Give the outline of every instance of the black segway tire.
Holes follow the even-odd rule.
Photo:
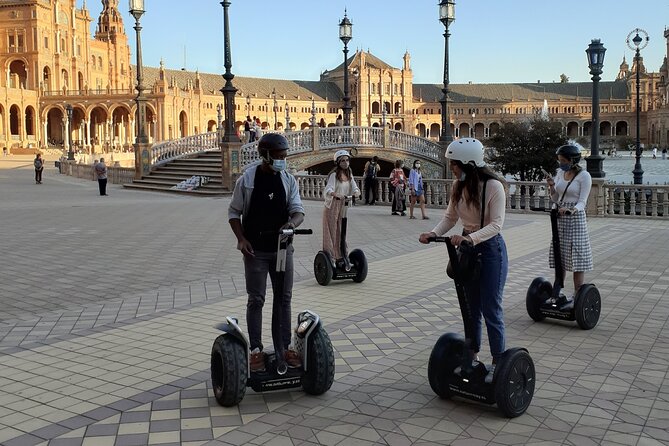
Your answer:
[[[309,338],[307,349],[307,369],[302,378],[302,385],[305,392],[314,395],[320,395],[328,391],[334,382],[335,368],[334,351],[329,336],[322,326],[319,326]]]
[[[588,330],[594,328],[597,324],[600,316],[601,306],[601,297],[599,292],[595,285],[591,284],[585,284],[580,287],[575,299],[574,309],[577,323],[581,329]]]
[[[213,344],[211,356],[211,377],[214,394],[217,401],[221,406],[228,407],[237,405],[244,397],[247,385],[247,368],[248,364],[245,349],[241,342],[229,334],[224,334],[217,337]]]
[[[314,260],[314,275],[317,281],[320,285],[324,286],[328,285],[331,281],[333,276],[333,267],[329,257],[324,251],[319,251],[316,256]]]
[[[532,358],[525,349],[515,348],[506,351],[497,365],[493,379],[495,390],[495,400],[500,411],[507,417],[512,418],[522,415],[526,411],[530,404],[534,393],[536,376],[534,364]]]
[[[353,279],[354,282],[359,283],[363,282],[366,279],[368,271],[368,264],[365,255],[363,251],[359,249],[355,249],[349,254],[349,259],[352,265],[353,265],[357,272],[356,276]]]
[[[441,398],[448,398],[453,394],[449,389],[449,379],[454,370],[462,363],[462,356],[464,353],[465,342],[463,337],[455,333],[446,333],[439,338],[432,350],[428,364],[428,380],[433,391]]]
[[[542,303],[551,297],[553,286],[549,281],[542,277],[537,277],[532,282],[526,294],[526,309],[528,314],[533,320],[538,322],[543,320],[546,317],[540,312]]]

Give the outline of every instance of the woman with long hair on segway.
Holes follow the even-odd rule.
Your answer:
[[[342,252],[341,240],[342,220],[346,204],[345,201],[347,197],[356,196],[360,196],[360,190],[354,178],[350,165],[350,155],[348,151],[344,150],[338,150],[334,156],[335,167],[330,171],[324,193],[325,198],[323,216],[323,251],[327,252],[335,261],[345,263],[349,261],[346,253]],[[343,268],[346,265],[336,265]]]
[[[592,183],[591,175],[579,165],[581,154],[579,148],[573,145],[565,145],[558,148],[556,152],[559,169],[554,177],[547,176],[546,180],[549,187],[551,199],[557,206],[558,214],[557,225],[560,243],[560,251],[563,268],[562,283],[567,270],[573,272],[574,294],[578,293],[579,288],[584,284],[585,272],[593,270],[593,260],[586,219],[585,210]],[[553,244],[550,245],[549,264],[551,268],[555,268],[555,260]],[[561,295],[559,304],[567,303],[568,299]]]
[[[443,235],[453,228],[460,219],[463,225],[463,234],[450,236],[451,243],[456,246],[469,242],[481,260],[480,279],[475,281],[468,281],[464,284],[470,308],[471,321],[464,321],[466,353],[474,361],[478,361],[482,334],[481,316],[485,319],[492,357],[492,366],[484,380],[488,383],[492,382],[496,364],[505,351],[505,329],[502,304],[503,292],[508,271],[508,260],[506,246],[500,232],[504,223],[506,200],[504,179],[487,166],[484,160],[484,149],[481,142],[472,138],[462,138],[450,144],[446,153],[452,173],[456,179],[453,186],[449,203],[444,216],[432,231],[420,235],[420,243],[428,243],[431,238]],[[481,226],[482,206],[484,221]]]

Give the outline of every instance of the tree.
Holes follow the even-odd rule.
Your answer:
[[[629,150],[635,150],[636,146],[636,140],[630,136],[624,135],[620,135],[616,137],[615,143],[617,150],[621,152]],[[631,146],[634,149],[630,149]]]
[[[561,123],[554,121],[537,118],[530,121],[520,122],[504,122],[499,131],[486,141],[486,145],[491,148],[489,160],[492,165],[503,174],[512,176],[515,180],[526,181],[541,181],[544,177],[542,168],[551,171],[557,167],[555,151],[558,147],[567,144],[568,140],[562,131]]]
[[[569,81],[569,77],[565,75],[567,74],[562,73],[560,76],[560,83],[568,83]]]

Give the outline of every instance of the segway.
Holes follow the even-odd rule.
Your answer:
[[[554,206],[550,213],[552,232],[552,242],[555,266],[555,279],[553,284],[543,277],[538,277],[533,280],[526,294],[526,308],[529,316],[535,321],[541,321],[545,318],[551,318],[572,321],[576,320],[580,328],[587,330],[594,328],[598,324],[601,308],[601,295],[594,284],[583,284],[575,294],[574,299],[568,299],[562,292],[564,285],[564,268],[562,262],[559,236],[557,223],[558,215],[558,209]],[[567,211],[568,216],[571,211]]]
[[[347,196],[343,198],[344,202],[344,207],[341,225],[340,246],[340,250],[342,255],[342,259],[335,259],[327,252],[322,250],[318,252],[314,260],[314,274],[317,281],[320,285],[325,286],[329,284],[332,280],[338,280],[351,279],[357,283],[361,283],[366,279],[368,271],[368,264],[364,252],[359,249],[355,249],[349,254],[347,254],[346,234],[347,230],[347,211],[352,202],[353,196]]]
[[[496,404],[504,415],[511,418],[519,416],[525,412],[531,403],[535,386],[535,370],[533,361],[526,348],[511,348],[506,350],[498,360],[491,382],[485,382],[490,369],[483,363],[470,357],[471,340],[464,338],[456,333],[446,333],[441,336],[433,348],[428,362],[428,380],[433,391],[442,398],[457,396],[491,405]],[[449,237],[430,237],[429,242],[445,242],[453,269],[455,286],[466,334],[471,332],[472,314],[455,247],[451,242]]]
[[[248,386],[257,392],[261,392],[300,387],[306,392],[313,395],[320,395],[329,390],[333,383],[335,370],[334,353],[330,339],[323,327],[319,316],[312,311],[306,310],[298,314],[292,342],[295,350],[303,360],[300,368],[288,368],[284,358],[284,350],[280,320],[272,319],[272,333],[274,352],[267,352],[265,356],[265,370],[256,372],[250,371],[250,343],[238,324],[238,319],[226,316],[226,321],[214,327],[224,332],[213,343],[211,358],[211,377],[215,398],[220,405],[227,407],[237,405],[243,398]],[[281,273],[285,271],[286,250],[295,234],[312,234],[312,229],[286,229],[280,231],[276,270]],[[279,280],[283,280],[283,274],[279,274]]]

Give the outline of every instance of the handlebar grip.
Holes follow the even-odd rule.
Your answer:
[[[313,234],[313,230],[311,229],[295,229],[294,232],[294,234],[298,234],[308,235]]]
[[[442,236],[438,236],[436,237],[429,237],[428,239],[428,243],[436,242],[443,243],[447,242],[448,239],[449,241],[449,237]]]

